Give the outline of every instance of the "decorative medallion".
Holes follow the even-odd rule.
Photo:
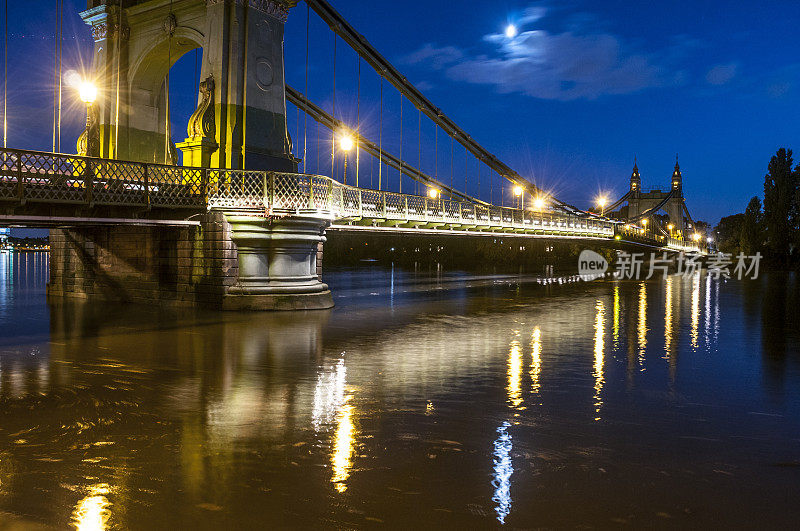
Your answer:
[[[177,20],[174,14],[170,13],[164,20],[163,24],[163,28],[166,33],[171,36],[173,35],[177,27]]]
[[[258,87],[262,90],[267,91],[273,83],[274,79],[274,74],[272,66],[268,59],[262,57],[257,59],[256,60],[256,69],[255,74]]]

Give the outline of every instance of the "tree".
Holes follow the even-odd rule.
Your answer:
[[[762,224],[763,224],[762,215],[762,206],[759,197],[753,197],[748,204],[742,219],[740,234],[740,250],[746,255],[753,255],[760,250],[763,243]]]
[[[796,226],[798,216],[796,199],[797,191],[797,173],[792,169],[793,161],[791,149],[780,148],[770,161],[764,184],[764,218],[768,248],[775,257],[785,261],[790,251],[790,244],[794,236],[793,230]]]
[[[793,228],[794,228],[794,236],[793,241],[795,248],[800,248],[800,164],[799,162],[794,171],[795,193],[793,198],[794,204],[794,212],[795,216]]]
[[[716,228],[717,242],[718,249],[722,252],[734,254],[739,252],[741,248],[740,243],[744,214],[737,214],[728,216],[722,218]]]

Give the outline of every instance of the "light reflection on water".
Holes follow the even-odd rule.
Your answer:
[[[647,331],[648,333],[647,323],[648,319],[647,286],[646,282],[639,283],[639,295],[637,325],[638,337],[638,359],[641,372],[645,370],[645,366],[647,347]]]
[[[533,395],[538,395],[541,387],[539,380],[541,372],[541,352],[542,348],[541,337],[541,331],[539,327],[535,327],[532,332],[531,337],[531,365],[530,369],[531,387],[531,391]]]
[[[334,447],[331,459],[333,470],[333,475],[332,480],[338,493],[344,492],[347,488],[346,482],[349,476],[353,463],[352,458],[355,450],[354,446],[355,432],[353,417],[354,406],[347,402],[353,397],[349,394],[345,399],[345,404],[341,407],[337,416],[337,424],[334,442]]]
[[[700,310],[700,293],[701,277],[700,273],[696,273],[691,279],[692,286],[691,301],[691,327],[690,331],[691,343],[692,350],[697,350],[699,347],[699,332]]]
[[[523,357],[521,344],[519,340],[519,330],[513,331],[514,337],[510,344],[508,358],[508,382],[507,386],[508,402],[512,408],[518,410],[523,409],[522,379],[523,371]]]
[[[507,429],[512,425],[506,421],[497,430],[498,438],[494,441],[493,464],[494,473],[492,483],[494,490],[492,500],[495,504],[495,511],[499,522],[504,525],[506,517],[509,515],[512,506],[511,487],[511,477],[513,473],[513,467],[511,458],[512,444],[512,439]]]
[[[0,305],[4,326],[0,331],[0,511],[55,526],[150,528],[366,527],[380,522],[399,527],[489,527],[491,522],[519,527],[605,527],[623,522],[643,527],[671,524],[694,527],[750,523],[778,526],[793,521],[794,509],[785,496],[796,482],[796,440],[800,439],[800,367],[797,306],[800,290],[794,277],[771,277],[758,284],[669,277],[665,283],[612,282],[544,287],[484,276],[477,280],[440,271],[351,271],[328,274],[339,304],[334,311],[244,315],[74,304],[45,306],[43,272],[28,268],[39,280],[26,279],[23,267],[18,277],[6,272],[7,291]]]
[[[596,304],[596,311],[594,343],[594,366],[593,375],[595,379],[594,394],[595,421],[600,421],[600,410],[602,406],[602,400],[601,393],[603,388],[604,378],[604,359],[605,337],[605,307],[602,301],[598,300]]]
[[[102,531],[106,529],[110,514],[110,504],[107,497],[110,491],[108,484],[98,484],[89,487],[87,495],[79,501],[72,515],[73,524],[77,531]]]

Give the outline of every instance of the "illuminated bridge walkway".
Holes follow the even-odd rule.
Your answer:
[[[554,239],[625,240],[647,246],[659,246],[671,250],[697,250],[689,243],[641,233],[642,229],[596,216],[580,216],[557,212],[541,212],[432,197],[371,190],[344,185],[328,177],[296,173],[192,168],[155,164],[127,162],[13,149],[0,149],[0,219],[7,223],[34,226],[57,226],[84,223],[142,224],[149,221],[186,223],[199,213],[218,210],[233,216],[258,218],[303,217],[326,219],[338,229],[430,233],[455,232],[485,234],[509,233]]]

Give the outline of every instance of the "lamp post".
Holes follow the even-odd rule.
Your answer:
[[[96,157],[100,156],[100,148],[98,119],[97,110],[94,106],[97,96],[97,87],[92,83],[88,81],[83,81],[79,87],[79,95],[81,100],[86,104],[87,110],[86,125],[84,131],[78,139],[78,154],[83,156]]]
[[[352,137],[345,131],[340,138],[340,146],[344,153],[344,172],[343,176],[344,184],[347,185],[347,177],[348,155],[349,151],[351,151],[354,146],[354,142]]]
[[[517,200],[520,209],[522,209],[524,204],[523,202],[524,200],[524,189],[520,186],[518,185],[513,188],[513,193]]]
[[[642,220],[642,223],[644,227],[644,232],[645,236],[647,233],[647,229],[648,221],[646,218]]]

